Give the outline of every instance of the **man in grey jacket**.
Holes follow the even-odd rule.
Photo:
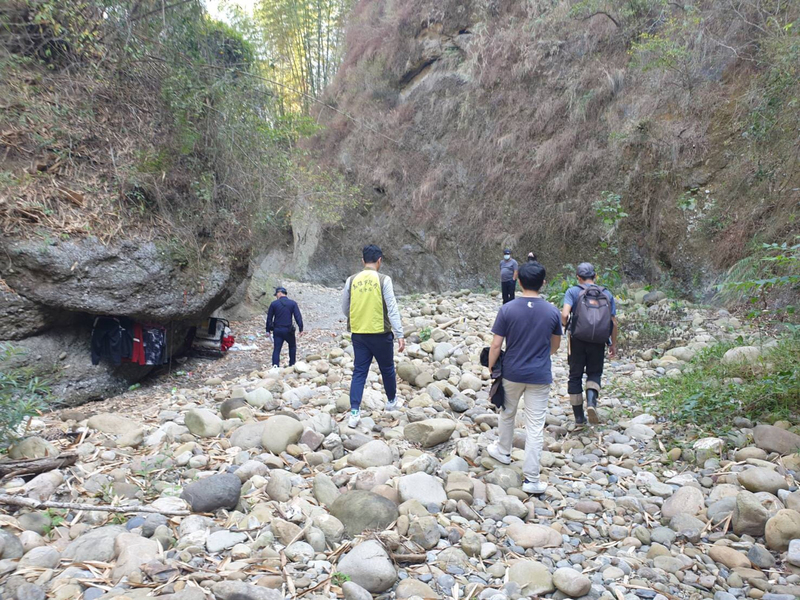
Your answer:
[[[354,363],[350,394],[351,413],[348,422],[349,427],[355,428],[360,420],[360,409],[365,384],[373,358],[377,359],[387,397],[386,410],[396,409],[396,377],[393,354],[393,342],[397,337],[399,353],[405,350],[404,335],[399,311],[390,277],[379,274],[383,258],[381,248],[375,245],[369,245],[363,248],[364,270],[348,279],[343,290],[342,309],[348,320],[348,329],[352,335],[354,354]]]

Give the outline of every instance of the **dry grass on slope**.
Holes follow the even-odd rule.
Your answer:
[[[520,3],[365,0],[357,4],[348,34],[345,60],[331,94],[338,107],[375,126],[379,134],[328,114],[328,130],[319,137],[320,154],[386,200],[399,226],[435,239],[442,254],[466,247],[471,268],[485,269],[503,243],[535,248],[548,262],[561,263],[588,257],[617,261],[598,243],[607,232],[593,208],[604,190],[620,195],[626,216],[617,228],[622,262],[638,274],[672,270],[696,286],[710,281],[714,272],[746,254],[754,234],[777,240],[789,234],[796,214],[798,181],[796,134],[798,84],[791,57],[798,56],[797,5],[776,3],[773,14],[746,0],[705,1],[683,6],[658,0]]]

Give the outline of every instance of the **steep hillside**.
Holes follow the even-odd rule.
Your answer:
[[[20,0],[3,9],[0,24],[0,103],[0,254],[0,312],[7,316],[0,325],[0,347],[13,349],[12,364],[2,368],[24,367],[50,381],[57,401],[75,403],[115,393],[146,375],[153,367],[124,364],[119,368],[92,366],[88,347],[95,316],[124,317],[166,326],[173,350],[182,347],[189,327],[221,306],[246,279],[256,220],[269,212],[281,137],[264,125],[271,98],[246,76],[253,55],[246,42],[224,25],[207,20],[199,2],[181,2],[166,9],[158,2],[64,3],[47,0]]]
[[[586,258],[650,281],[672,276],[686,289],[703,292],[761,242],[791,241],[796,233],[800,182],[798,155],[800,35],[797,3],[732,0],[679,3],[656,0],[605,1],[363,0],[355,6],[348,29],[344,63],[328,96],[336,110],[321,110],[328,128],[312,144],[320,160],[341,170],[371,194],[370,200],[310,243],[301,244],[312,276],[334,281],[353,266],[358,247],[367,239],[387,246],[387,263],[404,289],[491,283],[502,246],[512,246],[519,256],[532,249],[552,267]]]

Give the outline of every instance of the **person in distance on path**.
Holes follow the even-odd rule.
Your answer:
[[[531,261],[523,264],[519,269],[519,281],[523,291],[522,296],[502,306],[498,312],[492,331],[494,335],[490,348],[488,367],[490,372],[499,358],[504,340],[506,347],[503,363],[503,386],[505,393],[505,404],[501,413],[498,427],[499,441],[488,446],[487,453],[501,464],[510,465],[515,419],[521,397],[523,401],[526,433],[525,456],[523,467],[525,481],[522,488],[528,494],[543,494],[548,485],[540,480],[540,460],[544,438],[543,433],[547,411],[550,388],[552,383],[551,356],[557,352],[561,342],[562,326],[558,308],[540,296],[539,292],[545,282],[546,270],[540,263]]]
[[[302,336],[304,326],[301,313],[298,304],[288,297],[286,288],[278,286],[275,290],[276,299],[269,306],[266,324],[266,332],[274,344],[272,359],[273,368],[279,367],[280,361],[280,356],[284,342],[288,343],[289,355],[289,366],[295,365],[296,359],[296,342],[295,331],[299,328],[299,335]],[[297,325],[297,329],[293,323],[293,318]]]
[[[342,295],[342,310],[348,321],[348,329],[351,333],[354,352],[354,362],[350,393],[351,412],[348,422],[348,427],[355,428],[360,420],[360,409],[364,388],[373,358],[377,360],[387,398],[386,410],[394,410],[397,404],[396,395],[396,377],[393,353],[393,342],[397,337],[399,353],[405,350],[404,332],[391,278],[379,273],[383,259],[382,251],[378,245],[368,245],[363,248],[362,254],[364,269],[359,273],[347,279]]]
[[[586,423],[583,406],[584,401],[582,380],[585,371],[587,380],[586,385],[586,403],[589,422],[596,425],[599,421],[597,410],[597,402],[601,386],[601,379],[603,371],[606,344],[609,348],[609,357],[614,358],[617,353],[617,340],[618,328],[615,301],[612,293],[596,284],[596,273],[592,263],[580,263],[576,272],[578,284],[569,288],[565,294],[562,316],[562,322],[569,332],[569,352],[568,357],[569,369],[568,392],[575,417],[576,424],[581,425]]]
[[[511,250],[507,248],[504,251],[503,258],[500,262],[500,273],[503,304],[506,304],[515,298],[515,294],[518,276],[519,265],[515,259],[511,258]]]

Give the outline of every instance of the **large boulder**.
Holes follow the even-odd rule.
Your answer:
[[[393,586],[397,578],[397,572],[392,561],[381,544],[374,540],[369,540],[357,545],[338,562],[338,571],[348,576],[354,582],[373,594],[384,592]]]
[[[791,432],[781,428],[769,425],[759,425],[753,429],[753,435],[756,446],[768,452],[776,452],[782,455],[791,454],[800,450],[800,435]]]
[[[348,536],[353,537],[367,530],[382,530],[396,520],[399,514],[396,505],[390,500],[377,494],[362,490],[353,490],[340,495],[330,506],[330,512],[341,521]]]
[[[426,448],[435,446],[450,439],[456,425],[455,421],[443,418],[436,418],[416,422],[405,426],[403,433],[406,440],[412,443],[418,444]]]
[[[284,415],[275,415],[267,420],[264,426],[262,438],[262,446],[273,454],[278,455],[285,451],[288,445],[296,443],[300,438],[303,432],[303,426],[297,419]]]
[[[222,508],[230,510],[234,509],[239,501],[242,483],[237,475],[230,473],[223,473],[210,476],[194,482],[186,486],[181,493],[181,498],[187,501],[194,512],[213,512]]]

